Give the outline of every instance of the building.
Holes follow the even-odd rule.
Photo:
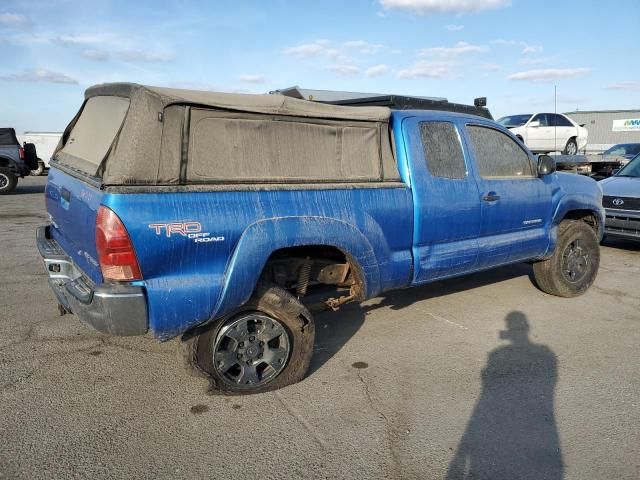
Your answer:
[[[588,153],[599,153],[616,144],[623,143],[640,143],[640,109],[633,110],[613,110],[591,111],[579,111],[564,113],[579,124],[583,124],[588,131],[588,143],[586,149]]]

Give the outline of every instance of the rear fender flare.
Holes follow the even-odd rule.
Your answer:
[[[276,250],[292,247],[318,245],[331,246],[339,249],[355,261],[363,277],[365,298],[375,295],[380,289],[379,265],[373,247],[364,234],[353,225],[339,220],[322,217],[281,217],[261,220],[250,225],[242,234],[227,265],[224,278],[225,282],[214,312],[211,319],[218,318],[229,313],[234,309],[248,301],[254,290],[260,275],[270,255]]]
[[[17,168],[14,160],[8,157],[2,156],[0,156],[0,167],[8,167],[17,170]]]

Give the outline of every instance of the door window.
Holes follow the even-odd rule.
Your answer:
[[[493,128],[471,125],[467,127],[480,176],[487,178],[500,177],[535,177],[533,166],[526,152],[519,146],[517,142],[507,135]]]
[[[548,116],[547,114],[537,114],[532,120],[532,122],[538,121],[540,127],[545,127],[550,126]]]
[[[460,179],[465,178],[467,173],[463,154],[459,136],[454,124],[447,122],[422,122],[420,125],[421,137],[428,170],[432,176],[437,177],[455,179]]]
[[[573,124],[565,117],[561,115],[555,114],[551,115],[548,115],[552,117],[552,119],[551,126],[560,127],[573,127]]]

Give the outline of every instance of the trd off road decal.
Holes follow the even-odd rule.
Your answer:
[[[191,239],[196,243],[217,242],[221,242],[225,240],[225,236],[213,236],[208,232],[202,232],[202,226],[199,222],[191,221],[192,222],[172,223],[153,223],[148,225],[148,227],[154,230],[156,235],[170,238],[177,235]]]

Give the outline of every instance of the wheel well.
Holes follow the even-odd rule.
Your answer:
[[[299,297],[330,292],[334,294],[337,292],[348,293],[349,300],[363,300],[364,288],[364,278],[360,265],[350,254],[333,246],[315,245],[308,245],[281,249],[274,251],[266,262],[260,277],[261,283],[268,283],[277,285],[290,291]]]
[[[583,221],[589,225],[594,230],[596,234],[598,234],[600,225],[598,217],[593,211],[587,210],[573,210],[568,212],[563,219],[574,220],[579,220]]]
[[[0,167],[10,167],[12,166],[12,162],[8,159],[4,157],[0,157]]]

